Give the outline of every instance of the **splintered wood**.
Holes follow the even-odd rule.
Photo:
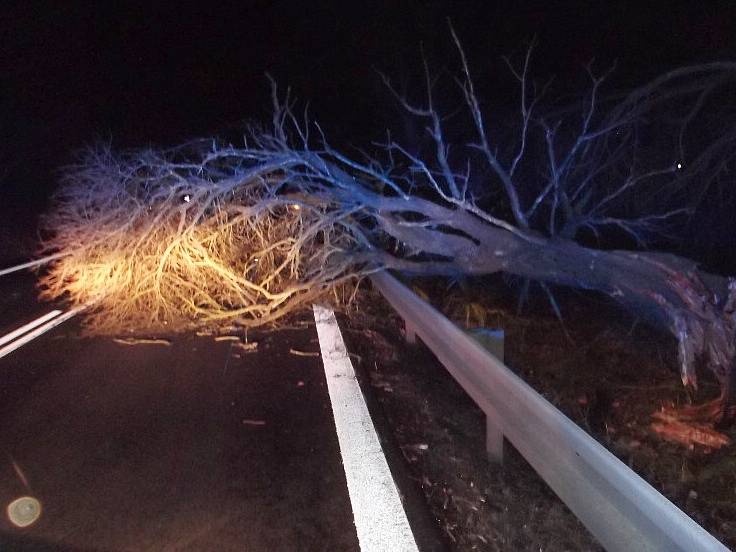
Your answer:
[[[684,419],[674,410],[666,409],[655,413],[651,416],[656,419],[650,426],[651,430],[666,440],[688,446],[697,445],[717,449],[731,444],[731,438],[713,429],[712,424]]]

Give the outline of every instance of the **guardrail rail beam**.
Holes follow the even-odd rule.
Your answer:
[[[386,272],[371,275],[372,281],[391,305],[423,341],[487,416],[487,446],[489,454],[498,456],[504,435],[606,549],[612,551],[650,551],[673,552],[728,551],[721,543],[569,419],[462,330]]]

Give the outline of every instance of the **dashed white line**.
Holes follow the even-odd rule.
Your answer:
[[[361,552],[417,552],[418,549],[399,495],[358,383],[333,311],[315,304],[313,310],[333,413]]]
[[[4,345],[42,324],[55,317],[63,313],[59,310],[54,310],[22,326],[0,338],[0,346]]]
[[[34,329],[24,334],[21,331],[19,338],[0,349],[0,359],[10,353],[62,323],[84,310],[84,307],[78,307],[65,313],[56,315],[46,322],[39,326],[35,324]],[[24,328],[20,328],[9,335],[20,331]],[[34,324],[36,321],[29,324]],[[50,314],[44,316],[49,316]]]

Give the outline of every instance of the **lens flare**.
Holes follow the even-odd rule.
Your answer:
[[[41,503],[35,498],[28,496],[23,496],[12,501],[7,507],[7,514],[8,518],[15,526],[23,528],[31,525],[37,521],[41,514]]]

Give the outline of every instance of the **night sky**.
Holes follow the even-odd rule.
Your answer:
[[[54,168],[70,160],[70,151],[100,138],[119,146],[172,144],[191,137],[233,131],[243,120],[268,118],[269,108],[268,72],[281,84],[291,86],[296,96],[310,102],[311,110],[336,141],[363,144],[378,137],[399,113],[374,70],[379,69],[393,77],[400,86],[419,85],[420,43],[434,68],[456,69],[456,58],[449,41],[448,16],[462,39],[481,89],[498,102],[510,101],[511,80],[500,61],[501,54],[518,54],[534,35],[539,44],[533,70],[541,79],[554,73],[561,82],[581,83],[582,65],[594,57],[601,68],[617,58],[616,86],[639,82],[678,64],[717,59],[736,59],[736,10],[733,2],[492,2],[395,1],[391,2],[246,1],[236,2],[208,2],[192,9],[165,2],[149,2],[113,8],[114,2],[48,2],[55,7],[25,1],[5,3],[0,15],[0,118],[2,175],[5,208],[41,209],[55,181]]]

